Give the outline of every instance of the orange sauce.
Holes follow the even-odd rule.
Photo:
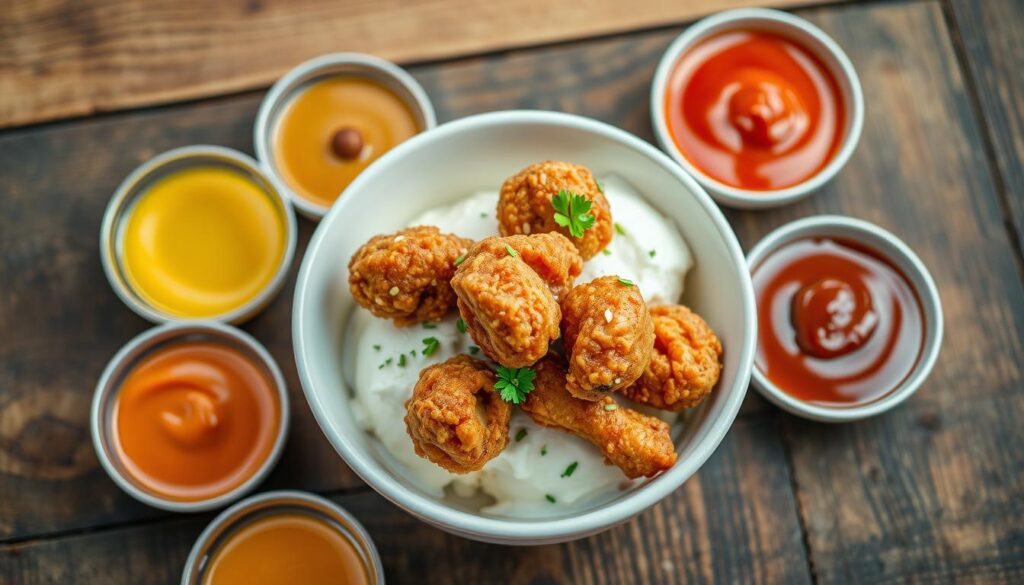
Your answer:
[[[254,520],[229,536],[225,543],[215,551],[204,573],[203,585],[273,585],[287,583],[354,585],[368,583],[369,579],[362,557],[346,536],[337,528],[322,519],[302,513],[291,512],[271,515]]]
[[[354,178],[370,164],[393,147],[418,133],[421,129],[414,113],[401,97],[377,82],[359,77],[335,77],[316,82],[297,95],[288,103],[277,124],[274,145],[274,160],[284,179],[295,192],[312,202],[324,206],[330,206]],[[354,130],[358,135],[358,145],[343,157],[335,145],[339,132],[346,131],[346,136]]]
[[[281,424],[281,406],[273,381],[260,366],[238,351],[225,345],[209,342],[189,342],[162,348],[142,359],[127,375],[117,396],[113,416],[117,449],[129,475],[144,489],[163,498],[179,501],[205,500],[229,492],[253,476],[269,456]]]
[[[798,43],[774,33],[754,31],[732,31],[713,36],[701,41],[681,57],[669,79],[665,105],[669,130],[678,149],[689,162],[711,178],[730,186],[749,190],[770,191],[794,186],[816,175],[835,157],[842,143],[845,121],[845,106],[836,80],[821,61]]]

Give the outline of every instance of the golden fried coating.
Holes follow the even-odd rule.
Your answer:
[[[585,167],[566,162],[546,161],[529,166],[506,180],[502,186],[497,207],[500,234],[504,236],[556,232],[569,238],[584,260],[591,258],[608,245],[612,238],[613,223],[609,204],[590,171]],[[585,197],[593,203],[589,212],[595,217],[594,225],[585,231],[580,238],[573,237],[567,227],[559,226],[555,221],[552,200],[562,189]]]
[[[562,336],[569,365],[567,383],[567,388],[574,397],[592,401],[602,399],[607,392],[619,390],[633,383],[645,370],[653,352],[654,340],[654,326],[646,305],[637,286],[616,276],[605,276],[574,287],[562,301]]]
[[[528,394],[521,408],[538,424],[567,431],[592,443],[602,451],[607,462],[618,466],[628,478],[651,477],[670,468],[677,458],[667,422],[618,405],[609,395],[595,402],[576,399],[565,389],[566,373],[564,367],[551,356],[535,365],[534,390]]]
[[[472,247],[450,282],[458,298],[458,308],[472,338],[488,357],[504,366],[515,368],[530,365],[545,355],[551,342],[558,338],[561,315],[556,296],[569,287],[582,268],[579,255],[563,236],[556,234],[543,234],[534,236],[517,236],[506,238],[487,238]]]
[[[677,305],[661,305],[650,308],[655,334],[654,352],[645,371],[635,383],[619,392],[634,401],[664,410],[677,411],[699,405],[711,392],[721,374],[723,348],[718,338],[708,324],[698,315],[685,306]]]
[[[406,326],[425,321],[440,319],[455,307],[456,298],[450,284],[457,257],[467,252],[473,241],[450,234],[443,234],[434,226],[419,226],[403,229],[396,233],[374,236],[354,254],[349,263],[349,288],[356,302],[378,317],[392,319],[397,326]]]
[[[494,388],[495,376],[484,362],[464,355],[460,355],[422,370],[412,396],[406,403],[407,414],[405,420],[407,431],[418,455],[454,473],[466,473],[480,469],[503,450],[509,442],[508,430],[512,407],[502,400]]]

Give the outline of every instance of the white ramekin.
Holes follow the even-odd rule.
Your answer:
[[[237,503],[217,516],[204,530],[194,543],[182,573],[181,585],[198,585],[203,582],[203,572],[219,546],[228,540],[232,533],[252,520],[277,513],[303,513],[322,519],[347,537],[359,553],[371,583],[384,585],[384,574],[379,554],[371,537],[361,524],[343,508],[327,499],[307,492],[282,490],[261,493]]]
[[[659,63],[651,86],[650,105],[652,124],[659,145],[667,153],[705,188],[720,204],[732,207],[751,209],[775,207],[794,202],[813,193],[829,181],[845,166],[859,142],[864,118],[864,100],[860,82],[852,63],[836,42],[823,31],[804,19],[777,10],[749,8],[725,11],[700,20],[687,29],[669,45]],[[782,189],[767,191],[748,190],[727,185],[705,174],[682,155],[669,130],[664,105],[668,80],[680,58],[699,41],[716,34],[735,30],[757,30],[771,32],[791,38],[813,53],[822,61],[837,81],[846,109],[846,120],[843,143],[833,160],[816,174],[801,183]]]
[[[507,111],[471,116],[442,125],[397,146],[357,177],[319,225],[310,242],[297,279],[292,331],[297,367],[305,396],[324,434],[347,464],[378,493],[427,523],[463,537],[502,544],[535,545],[568,541],[597,533],[628,520],[672,493],[700,468],[727,434],[745,395],[752,366],[756,336],[756,314],[749,271],[735,235],[720,210],[696,182],[664,154],[646,142],[618,128],[579,116],[553,112]],[[646,201],[676,224],[691,248],[696,263],[687,276],[684,302],[706,318],[725,346],[723,374],[715,391],[689,418],[676,437],[677,463],[663,474],[579,509],[566,509],[544,518],[512,518],[483,514],[447,497],[436,495],[400,467],[376,438],[353,418],[351,372],[346,372],[345,330],[355,305],[347,286],[347,259],[372,236],[397,230],[424,211],[486,189],[497,191],[505,178],[531,163],[548,159],[565,160],[590,167],[596,174],[615,173],[642,193]],[[390,213],[380,213],[380,193],[387,193]]]
[[[102,374],[95,389],[90,412],[91,439],[99,461],[110,478],[126,493],[142,503],[171,512],[197,512],[219,508],[248,493],[267,477],[280,457],[288,434],[290,415],[289,399],[285,380],[275,360],[257,340],[239,329],[214,321],[188,321],[167,323],[147,330],[126,343],[111,359]],[[124,467],[114,446],[112,414],[116,396],[125,377],[140,360],[154,351],[179,343],[191,341],[211,341],[223,344],[243,353],[264,370],[273,383],[280,407],[280,421],[274,443],[265,461],[250,478],[232,490],[215,497],[197,501],[177,501],[152,493],[136,483]]]
[[[436,118],[432,103],[422,86],[406,71],[393,63],[375,56],[359,53],[334,53],[320,56],[302,63],[281,77],[270,89],[261,103],[254,126],[254,145],[258,159],[266,171],[281,184],[297,210],[306,217],[315,221],[323,217],[329,211],[327,207],[309,200],[293,190],[277,169],[273,146],[277,123],[286,106],[301,91],[315,81],[336,76],[357,76],[371,79],[385,86],[403,99],[416,117],[423,132],[436,126]]]
[[[283,194],[283,185],[265,174],[255,160],[240,152],[220,146],[194,145],[174,149],[155,156],[137,168],[120,184],[109,202],[103,217],[100,234],[101,261],[107,278],[117,296],[135,313],[154,323],[188,320],[153,306],[131,287],[124,273],[122,262],[122,245],[123,225],[139,197],[143,196],[154,182],[170,174],[186,168],[201,166],[217,166],[231,169],[245,175],[259,186],[278,208],[284,219],[286,246],[273,277],[256,296],[233,310],[205,318],[228,323],[239,324],[253,317],[270,303],[283,286],[293,259],[297,240],[297,226],[291,204]]]
[[[908,246],[893,234],[869,222],[844,216],[822,215],[810,217],[785,224],[768,234],[751,249],[747,256],[747,261],[753,274],[761,261],[783,246],[796,240],[815,237],[839,238],[858,243],[880,254],[900,270],[916,292],[921,304],[924,317],[924,335],[923,348],[916,367],[901,385],[880,399],[860,406],[842,407],[830,407],[805,402],[783,391],[755,366],[753,370],[753,385],[768,401],[793,414],[816,421],[837,423],[855,421],[882,413],[898,405],[915,393],[929,375],[940,352],[943,334],[943,316],[941,302],[936,285],[924,264]]]

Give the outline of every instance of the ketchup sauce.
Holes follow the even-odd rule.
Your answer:
[[[758,309],[759,332],[756,366],[781,390],[803,401],[829,406],[856,406],[877,400],[899,387],[914,369],[922,355],[925,333],[923,308],[915,290],[900,271],[877,253],[854,242],[836,239],[808,238],[787,243],[760,262],[752,273]]]
[[[669,130],[677,147],[685,158],[706,175],[726,185],[749,190],[770,191],[794,186],[817,174],[835,157],[842,144],[846,111],[836,79],[821,61],[803,46],[781,35],[757,31],[730,31],[704,39],[682,56],[669,78],[665,107]]]

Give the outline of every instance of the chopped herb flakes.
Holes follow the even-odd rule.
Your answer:
[[[541,448],[540,452],[541,456],[546,456],[547,452],[547,445],[543,445]]]
[[[618,282],[623,285],[626,286],[631,287],[635,285],[634,282],[628,279],[622,278],[618,278]]]
[[[377,344],[374,344],[373,347],[375,351],[380,351],[381,349],[381,345]]]
[[[509,256],[515,257],[519,255],[518,254],[510,245],[506,244],[504,245],[505,249]]]
[[[527,436],[528,432],[524,427],[524,429],[520,429],[515,436],[515,442],[519,442]]]
[[[460,333],[466,333],[467,331],[467,325],[465,321],[464,321],[461,317],[457,320],[456,325],[457,328]]]
[[[556,498],[550,494],[546,494],[545,497],[547,501],[553,504],[556,503]]]
[[[465,256],[464,254],[457,257],[454,262],[454,265],[457,266],[461,265],[464,261],[465,260]]]
[[[425,329],[435,329],[437,328],[437,324],[432,322],[423,322],[421,326]]]
[[[407,363],[407,359],[405,355],[406,354],[403,354],[399,356],[398,362],[398,366],[401,367],[405,367]]]
[[[598,189],[601,193],[605,192],[604,188],[604,184],[602,180],[600,179],[596,179],[596,182]]]
[[[480,215],[481,218],[487,218],[488,216],[489,215],[485,212],[481,212]]]
[[[612,403],[604,405],[604,409],[607,411],[613,411],[617,409],[617,404]]]
[[[620,223],[616,222],[614,224],[614,228],[617,234],[621,235],[625,235],[626,233],[625,229],[623,227]]]
[[[520,404],[526,400],[526,395],[533,390],[534,386],[533,381],[536,375],[534,371],[527,367],[514,369],[498,366],[497,370],[498,380],[495,384],[495,389],[499,391],[501,398],[507,402],[515,404]]]
[[[601,250],[601,253],[606,256],[610,256],[613,254],[612,253],[609,248],[605,248]]]
[[[651,249],[648,253],[649,257],[654,258],[656,255],[656,251],[655,249]]]
[[[575,461],[569,465],[561,475],[562,478],[566,478],[571,476],[574,472],[578,466],[578,462]]]
[[[480,350],[480,348],[472,345],[468,347],[468,348],[471,355],[476,355]]]
[[[422,350],[423,356],[429,356],[436,352],[439,347],[440,343],[438,339],[434,337],[427,337],[422,340],[425,346]]]

